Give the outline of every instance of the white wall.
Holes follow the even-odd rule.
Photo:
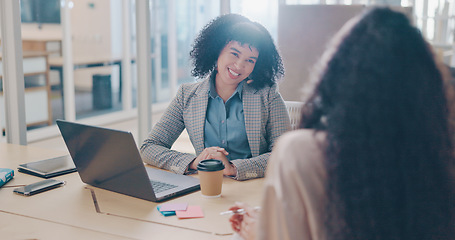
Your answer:
[[[278,30],[278,45],[283,58],[285,69],[285,76],[284,80],[280,85],[280,92],[285,100],[292,101],[302,101],[306,97],[303,90],[309,87],[308,81],[309,75],[313,67],[324,51],[328,42],[332,37],[344,24],[348,20],[363,10],[363,6],[359,5],[355,6],[343,5],[280,5],[279,11]]]

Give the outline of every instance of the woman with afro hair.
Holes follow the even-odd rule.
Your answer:
[[[193,65],[192,76],[203,80],[195,83],[182,84],[173,100],[159,121],[154,127],[141,147],[141,154],[146,163],[181,174],[193,173],[199,162],[206,159],[217,159],[222,161],[225,167],[224,175],[240,180],[263,177],[274,141],[283,133],[290,129],[290,120],[283,100],[277,89],[277,81],[285,74],[281,57],[268,31],[260,24],[240,15],[228,13],[213,20],[202,29],[195,41],[190,55]],[[173,144],[185,128],[195,149],[196,155],[170,150]]]
[[[341,30],[323,56],[318,70],[314,76],[316,84],[312,95],[304,105],[300,129],[283,135],[274,148],[267,171],[261,213],[241,205],[232,208],[247,208],[247,213],[242,215],[236,214],[231,219],[233,229],[246,239],[363,240],[455,239],[455,175],[452,117],[453,110],[452,89],[448,85],[446,71],[433,53],[431,47],[405,14],[386,8],[373,8],[349,21]],[[254,216],[258,216],[259,224],[256,230]]]

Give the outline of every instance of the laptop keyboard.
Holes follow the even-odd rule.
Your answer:
[[[178,186],[162,182],[151,180],[152,186],[155,193],[157,193],[171,189],[176,187]]]

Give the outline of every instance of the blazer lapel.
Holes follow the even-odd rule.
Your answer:
[[[204,80],[200,86],[196,91],[195,101],[192,107],[192,112],[191,110],[193,122],[192,131],[194,134],[194,147],[196,151],[197,155],[204,149],[204,130],[208,100],[208,92],[210,84],[209,77]]]
[[[262,124],[261,125],[262,112],[261,114],[262,108],[261,103],[260,94],[256,94],[257,90],[248,86],[249,85],[245,83],[243,93],[243,103],[245,122],[246,131],[249,144],[252,155],[254,157],[259,155],[260,145],[260,140],[261,136],[260,135],[261,131],[260,131]]]

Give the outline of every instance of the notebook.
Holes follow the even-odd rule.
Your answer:
[[[45,178],[49,178],[69,173],[75,172],[76,168],[70,156],[68,155],[63,156],[42,160],[28,163],[20,164],[18,167],[18,171],[21,172]]]
[[[154,168],[145,167],[132,134],[128,132],[65,121],[61,120],[57,120],[57,124],[68,149],[74,162],[82,181],[87,184],[104,189],[131,196],[155,202],[165,201],[164,200],[200,189],[199,180],[190,176],[177,174]]]

